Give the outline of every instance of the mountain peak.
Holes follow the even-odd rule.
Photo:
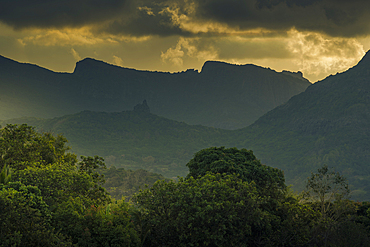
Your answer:
[[[99,67],[99,68],[103,67],[114,66],[102,61],[101,61],[91,58],[85,58],[82,60],[77,62],[75,68],[75,69],[73,73],[75,73],[79,71],[89,70],[93,67]]]
[[[113,71],[118,71],[116,70],[124,71],[141,72],[141,70],[137,70],[137,69],[123,67],[112,64],[99,60],[92,58],[85,58],[82,60],[77,62],[75,67],[74,74],[90,73],[99,71],[103,71],[107,73],[113,73]],[[149,72],[144,70],[143,70],[143,72]]]
[[[252,67],[259,68],[263,68],[252,64],[239,65],[237,64],[232,64],[220,61],[206,61],[203,66],[201,72],[202,73],[213,73],[221,69],[229,69],[233,70],[241,68],[246,68],[246,67],[250,68]]]
[[[309,82],[311,84],[307,79],[303,77],[303,73],[301,71],[293,72],[285,70],[284,69],[281,73],[281,74],[288,75],[301,80],[307,82]]]
[[[147,106],[147,102],[145,99],[142,104],[138,104],[134,107],[134,111],[137,112],[141,112],[150,113],[150,109],[148,105]]]

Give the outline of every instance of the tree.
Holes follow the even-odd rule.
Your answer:
[[[251,150],[243,149],[219,147],[213,147],[201,150],[195,154],[193,158],[186,165],[189,169],[189,173],[186,178],[192,177],[196,178],[204,175],[208,172],[224,174],[236,174],[244,181],[254,181],[257,185],[260,192],[265,196],[280,200],[284,195],[286,188],[284,174],[281,170],[264,165],[257,159]]]
[[[197,179],[191,177],[187,179],[179,178],[179,182],[161,180],[156,182],[150,189],[147,189],[136,195],[134,200],[147,216],[152,227],[149,235],[147,245],[150,246],[248,246],[253,243],[255,231],[266,229],[272,217],[268,212],[263,212],[259,205],[264,199],[258,195],[256,186],[254,182],[243,181],[235,175],[217,174],[208,173]]]
[[[70,197],[69,200],[62,203],[55,212],[54,216],[55,227],[60,230],[63,234],[71,237],[73,243],[79,246],[118,246],[139,246],[140,241],[130,214],[131,205],[123,201],[115,201],[115,203],[102,206],[89,205],[89,207],[85,207],[79,197],[74,198]]]
[[[0,246],[70,246],[75,243],[81,246],[138,246],[140,242],[129,213],[129,205],[124,202],[110,204],[111,200],[109,195],[102,186],[105,182],[104,175],[100,175],[96,170],[100,168],[105,168],[104,159],[98,156],[92,157],[81,157],[81,161],[77,162],[76,155],[65,152],[69,149],[65,145],[67,141],[64,137],[60,136],[55,137],[49,133],[38,134],[32,127],[25,125],[9,125],[0,131],[0,164],[3,168],[0,177]],[[9,166],[14,171],[10,177]],[[10,178],[18,182],[9,182]]]
[[[345,177],[341,175],[333,169],[329,169],[325,164],[315,173],[311,173],[306,182],[306,189],[303,193],[303,200],[310,204],[320,213],[320,216],[312,229],[311,238],[311,244],[319,246],[344,246],[352,241],[355,247],[355,243],[350,239],[357,233],[357,238],[360,239],[367,235],[364,231],[364,227],[354,222],[351,216],[355,214],[356,210],[353,203],[346,199],[349,197],[350,192],[348,183]],[[343,233],[350,228],[357,229],[348,235]]]
[[[6,185],[0,184],[0,246],[71,246],[71,243],[62,235],[54,232],[54,231],[50,224],[51,216],[48,206],[42,199],[41,192],[37,187],[31,186],[27,186],[19,182],[11,182]]]
[[[82,161],[78,163],[75,154],[66,153],[70,149],[66,145],[67,139],[60,135],[56,137],[49,133],[38,134],[33,127],[23,124],[21,125],[8,125],[4,128],[0,130],[0,167],[3,168],[0,176],[2,180],[9,180],[8,168],[13,170],[12,179],[15,181],[20,181],[27,185],[37,186],[41,191],[43,198],[49,206],[54,207],[71,196],[83,198],[87,204],[103,204],[109,202],[109,197],[102,185],[105,177],[96,172],[96,168],[105,168],[104,160],[100,157],[96,156],[94,158],[81,156]]]
[[[60,164],[56,163],[40,167],[35,167],[31,166],[23,170],[19,171],[14,175],[14,179],[22,182],[28,185],[37,186],[41,191],[42,196],[49,206],[53,208],[58,207],[58,205],[64,201],[68,200],[69,197],[80,197],[84,202],[85,206],[105,204],[110,201],[110,197],[102,186],[98,184],[91,175],[84,171],[79,171],[74,165],[66,164]]]
[[[10,168],[6,165],[2,168],[2,169],[0,173],[0,183],[5,184],[9,183],[11,180],[11,175],[12,173]]]
[[[70,148],[66,146],[67,140],[63,136],[59,135],[56,137],[49,133],[38,134],[34,129],[34,128],[25,124],[19,125],[13,125],[9,124],[0,130],[0,169],[6,165],[14,170],[21,170],[29,166],[38,166],[60,162],[74,164],[77,162],[76,155],[65,152]]]
[[[326,217],[332,206],[334,201],[338,202],[349,197],[350,192],[348,184],[346,178],[333,170],[324,165],[323,167],[319,168],[317,173],[311,173],[311,176],[307,180],[306,185],[306,189],[304,192],[304,198],[314,202],[318,203],[322,216]]]
[[[108,199],[106,190],[103,186],[105,182],[104,174],[99,174],[101,173],[97,172],[98,169],[103,170],[101,169],[106,169],[106,166],[103,158],[98,156],[90,157],[81,156],[82,161],[78,162],[79,172],[81,174],[88,174],[92,181],[91,188],[90,186],[89,193],[91,198],[95,198],[96,199],[101,198],[102,202],[104,202],[104,200]]]

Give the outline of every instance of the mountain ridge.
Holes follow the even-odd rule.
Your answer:
[[[285,103],[266,113],[251,125],[237,130],[225,130],[201,126],[189,125],[185,123],[171,120],[151,114],[148,110],[113,113],[97,113],[89,111],[50,120],[46,120],[51,127],[46,129],[65,134],[78,151],[84,153],[105,156],[109,164],[117,162],[127,169],[143,168],[172,177],[178,175],[182,175],[187,172],[185,165],[194,152],[210,146],[224,146],[251,149],[263,163],[283,170],[288,184],[292,184],[294,189],[298,191],[302,189],[306,178],[324,164],[334,168],[348,179],[355,200],[370,200],[370,110],[370,63],[368,52],[362,61],[347,71],[329,77],[308,87],[304,92],[292,97]],[[199,90],[207,90],[208,83],[189,82],[197,86]],[[241,88],[229,88],[236,99]],[[154,108],[148,100],[150,111]],[[217,86],[218,81],[209,83]],[[40,120],[34,119],[30,123],[35,123]],[[220,93],[217,97],[223,97]]]
[[[278,167],[284,170],[289,182],[295,185],[303,186],[300,181],[309,175],[314,170],[325,164],[334,167],[348,178],[354,191],[354,196],[358,198],[370,198],[370,168],[367,164],[370,160],[370,73],[369,51],[364,58],[355,66],[346,71],[329,77],[308,87],[305,91],[293,97],[287,102],[268,112],[251,125],[236,132],[233,136],[239,147],[246,146],[253,150],[261,160],[271,166]]]
[[[293,77],[254,65],[234,65],[217,62],[207,62],[204,67],[209,68],[202,72],[191,70],[176,73],[145,71],[121,67],[91,58],[86,58],[78,62],[73,73],[61,73],[48,70],[35,65],[17,62],[4,58],[3,63],[9,64],[8,68],[0,68],[0,85],[5,89],[0,92],[0,119],[8,119],[26,116],[49,118],[74,113],[85,110],[113,112],[132,109],[136,105],[146,99],[151,108],[153,113],[172,119],[189,123],[228,129],[235,129],[246,126],[254,122],[257,118],[273,108],[285,102],[292,96],[305,90],[311,83]],[[208,69],[216,73],[206,73]]]

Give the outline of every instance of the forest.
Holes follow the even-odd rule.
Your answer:
[[[9,124],[0,130],[0,246],[226,246],[369,246],[370,203],[350,201],[350,190],[346,178],[332,167],[322,166],[306,179],[304,192],[296,194],[285,183],[284,171],[262,164],[252,150],[220,147],[210,147],[197,151],[186,165],[189,170],[188,176],[170,180],[141,170],[136,176],[141,178],[124,180],[128,189],[117,192],[117,176],[129,176],[136,173],[113,167],[107,170],[103,157],[78,157],[69,151],[65,136],[36,132],[34,128],[26,124],[18,125]],[[149,183],[146,187],[138,190],[139,185],[134,183]]]

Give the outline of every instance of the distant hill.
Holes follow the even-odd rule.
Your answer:
[[[353,198],[370,200],[370,53],[369,51],[357,65],[345,72],[327,78],[308,87],[305,92],[293,97],[289,101],[266,114],[249,127],[235,131],[232,137],[231,145],[238,143],[238,147],[247,147],[255,152],[257,156],[261,158],[263,162],[271,166],[278,167],[284,170],[288,182],[302,188],[302,181],[313,171],[324,164],[334,167],[349,179],[353,192]]]
[[[119,67],[88,58],[78,62],[73,73],[56,73],[34,65],[21,63],[0,56],[0,116],[2,120],[27,116],[46,118],[61,116],[86,110],[112,112],[118,112],[132,109],[137,104],[146,99],[153,113],[167,118],[192,124],[198,124],[227,129],[236,129],[250,125],[262,115],[288,100],[294,95],[301,93],[310,85],[309,81],[303,78],[301,73],[283,72],[279,73],[275,71],[253,65],[233,65],[220,62],[205,62],[201,72],[190,70],[178,73],[151,72]]]
[[[110,113],[86,111],[62,117],[44,120],[36,119],[18,119],[11,122],[27,122],[41,130],[64,134],[69,140],[73,150],[79,154],[105,156],[107,164],[128,169],[142,168],[172,178],[178,175],[183,176],[189,171],[185,165],[197,150],[212,146],[225,146],[251,149],[264,164],[282,169],[286,175],[287,184],[292,184],[294,190],[302,189],[305,180],[309,174],[324,164],[334,168],[348,178],[353,192],[352,200],[370,200],[370,53],[368,52],[362,60],[354,67],[345,72],[329,77],[308,87],[306,91],[295,96],[285,103],[270,111],[248,127],[236,130],[225,130],[209,127],[191,125],[157,116],[149,112],[150,102],[144,102],[136,106],[134,111],[125,111]]]
[[[133,170],[142,169],[155,173],[159,173],[169,178],[175,178],[178,176],[184,176],[188,173],[188,169],[185,165],[193,156],[193,154],[201,149],[211,146],[219,146],[223,144],[228,137],[230,130],[217,129],[212,127],[194,126],[157,116],[148,112],[140,110],[140,107],[135,107],[137,110],[111,113],[101,112],[84,111],[79,113],[51,119],[23,118],[5,121],[0,123],[3,127],[7,123],[19,124],[26,123],[34,127],[41,132],[50,132],[54,134],[63,134],[68,140],[73,152],[79,155],[92,156],[96,155],[103,156],[107,165],[112,166],[120,167]]]

